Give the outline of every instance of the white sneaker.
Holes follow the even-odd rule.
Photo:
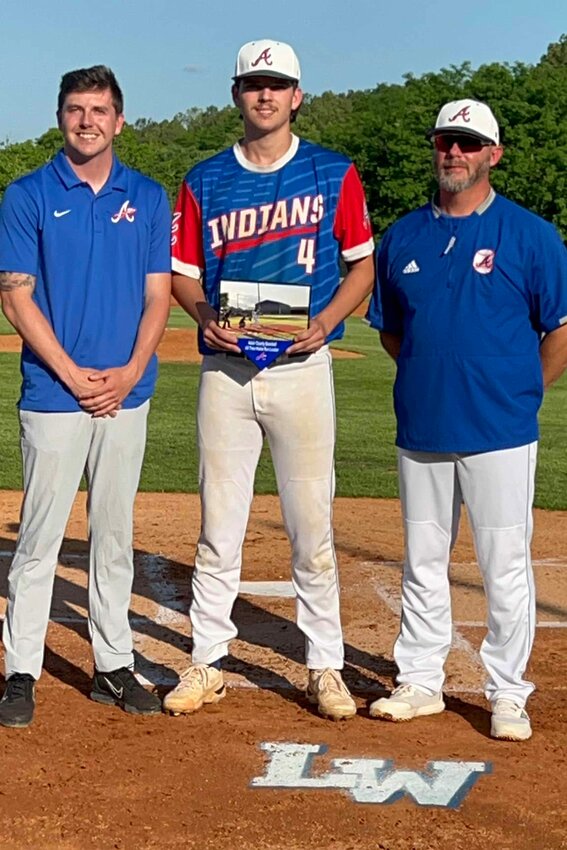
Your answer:
[[[521,707],[512,701],[504,698],[499,698],[492,705],[491,730],[491,736],[498,739],[502,739],[512,741],[521,741],[529,739],[532,735],[532,731],[529,717],[525,709]]]
[[[178,685],[166,695],[163,701],[163,711],[175,715],[193,713],[206,704],[218,703],[226,694],[222,671],[204,664],[193,664],[182,673]]]
[[[340,672],[331,668],[320,670],[309,670],[309,678],[306,693],[308,699],[311,703],[318,704],[318,710],[320,714],[334,720],[346,719],[352,717],[356,714],[356,705],[351,695],[343,681]]]
[[[370,705],[369,712],[371,717],[389,720],[394,722],[411,720],[416,717],[436,714],[442,712],[445,706],[441,692],[430,695],[410,684],[402,684],[395,688],[389,697],[376,700]]]

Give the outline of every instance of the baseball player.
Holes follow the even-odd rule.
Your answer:
[[[0,214],[0,287],[4,313],[23,339],[22,363],[23,385],[19,404],[25,492],[18,540],[8,579],[8,604],[3,633],[7,684],[0,706],[0,725],[28,726],[34,714],[34,685],[40,675],[56,564],[69,513],[84,470],[88,485],[90,555],[88,623],[96,666],[91,695],[98,703],[117,704],[130,713],[151,714],[161,711],[160,699],[140,686],[132,671],[134,659],[128,613],[133,573],[132,548],[132,512],[144,452],[148,409],[156,378],[155,350],[167,320],[170,294],[170,213],[166,196],[160,185],[122,165],[113,155],[113,141],[124,125],[122,93],[112,71],[103,65],[66,73],[61,80],[57,115],[65,146],[46,166],[16,181],[6,190]]]
[[[377,252],[377,282],[369,312],[370,323],[380,330],[383,346],[398,364],[394,390],[401,501],[405,535],[401,629],[393,651],[399,670],[394,693],[371,704],[371,716],[397,721],[443,711],[444,664],[451,644],[451,614],[448,569],[451,549],[457,535],[461,501],[466,505],[487,597],[488,630],[479,653],[488,674],[485,694],[491,705],[491,736],[523,741],[532,735],[525,704],[535,685],[523,678],[533,643],[536,610],[530,547],[538,431],[537,415],[544,391],[567,366],[567,255],[556,230],[547,222],[493,192],[489,173],[503,155],[497,122],[488,105],[468,99],[447,103],[440,111],[431,134],[439,191],[434,200],[399,220],[386,233]]]
[[[354,716],[357,708],[341,677],[344,652],[339,610],[339,588],[331,522],[334,478],[335,411],[329,341],[343,335],[343,321],[371,290],[373,279],[373,240],[362,187],[354,165],[344,156],[299,139],[290,129],[302,100],[299,60],[290,45],[268,39],[244,44],[237,56],[232,96],[243,117],[244,137],[234,146],[194,167],[183,182],[174,215],[173,236],[174,291],[177,299],[198,323],[203,360],[197,411],[202,526],[196,554],[192,605],[193,663],[182,675],[179,685],[165,698],[164,708],[174,714],[188,713],[225,696],[221,662],[237,632],[230,615],[238,592],[242,548],[253,492],[253,482],[264,436],[269,440],[285,525],[292,547],[292,575],[297,598],[297,621],[305,636],[309,698],[323,715],[336,719]],[[226,280],[309,285],[311,293],[310,325],[299,333],[285,354],[262,371],[242,355],[234,334],[218,326],[219,284]],[[339,255],[347,261],[349,272],[339,286]]]

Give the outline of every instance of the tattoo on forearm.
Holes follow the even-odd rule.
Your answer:
[[[4,292],[8,292],[18,288],[29,287],[33,290],[35,286],[35,276],[28,274],[4,271],[0,271],[0,291]]]

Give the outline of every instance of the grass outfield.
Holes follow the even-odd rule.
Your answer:
[[[0,309],[0,335],[11,334],[15,333],[14,329],[9,323]]]
[[[378,348],[378,336],[358,318],[349,320],[346,338],[336,347],[363,353],[365,359],[337,359],[334,364],[337,405],[337,494],[343,496],[393,497],[397,495],[396,465],[391,390],[394,371],[393,362]],[[165,363],[161,365],[159,381],[150,416],[148,443],[141,488],[148,491],[195,491],[197,487],[194,415],[199,367],[192,364]],[[564,425],[567,406],[567,373],[548,393],[540,416],[541,434],[536,503],[539,507],[567,510],[567,430]],[[0,354],[0,380],[2,388],[0,403],[0,488],[17,489],[21,488],[21,477],[16,409],[19,387],[18,354]],[[269,453],[264,452],[258,469],[256,491],[262,493],[275,493],[275,482]],[[188,326],[191,322],[175,309],[170,326]]]

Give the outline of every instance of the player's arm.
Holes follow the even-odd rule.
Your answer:
[[[35,275],[9,271],[0,271],[0,291],[4,315],[26,344],[47,367],[53,371],[62,382],[66,385],[76,398],[89,389],[98,389],[102,386],[100,375],[95,369],[78,367],[64,350],[58,341],[51,326],[32,298],[35,286]]]
[[[544,385],[545,389],[549,388],[563,373],[567,367],[567,324],[565,324],[552,331],[545,336],[540,346],[540,355],[542,367]]]
[[[172,246],[173,294],[178,302],[200,327],[206,345],[212,349],[241,353],[235,341],[235,333],[219,327],[217,311],[208,302],[202,281],[205,270],[201,210],[198,198],[199,188],[195,186],[195,192],[185,180],[179,192],[173,218],[171,242]]]
[[[200,280],[185,275],[173,273],[173,295],[183,309],[192,317],[202,330],[204,340],[208,347],[221,351],[231,351],[237,353],[242,353],[235,341],[235,333],[219,327],[217,312],[207,301]]]
[[[567,252],[560,236],[556,229],[548,223],[541,222],[538,241],[533,252],[533,266],[530,270],[529,280],[535,296],[534,303],[537,307],[537,313],[531,320],[539,330],[545,333],[540,343],[540,358],[543,376],[544,389],[548,389],[563,373],[567,367]]]
[[[373,250],[374,245],[363,187],[355,167],[351,164],[346,173],[341,187],[333,229],[334,235],[341,247],[341,254],[347,265],[348,272],[330,303],[316,316],[311,319],[309,328],[296,335],[294,344],[288,350],[288,354],[307,353],[316,351],[324,344],[327,337],[335,328],[341,322],[354,311],[371,292],[374,280]]]
[[[145,288],[145,304],[138,331],[134,348],[129,362],[123,366],[102,370],[97,374],[104,380],[104,390],[91,393],[85,392],[79,396],[81,407],[96,417],[105,416],[119,409],[122,402],[142,377],[147,366],[161,339],[169,316],[171,289],[171,275],[167,273],[155,273],[146,275]]]
[[[371,292],[374,279],[374,268],[372,254],[347,265],[348,271],[332,301],[316,316],[311,319],[309,327],[296,335],[294,344],[287,349],[289,354],[309,353],[317,351],[324,344],[326,339],[336,326],[353,312]]]

